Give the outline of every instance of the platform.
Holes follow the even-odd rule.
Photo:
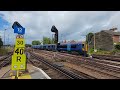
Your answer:
[[[30,64],[27,64],[27,71],[26,72],[24,71],[19,71],[20,75],[18,78],[19,79],[51,79],[43,70],[34,66]],[[3,67],[0,71],[0,79],[15,79],[16,71],[14,71],[10,70],[10,65],[6,67]]]

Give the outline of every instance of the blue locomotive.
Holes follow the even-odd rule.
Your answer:
[[[32,48],[37,49],[43,50],[56,51],[60,51],[58,52],[64,51],[72,53],[70,52],[76,52],[81,55],[87,56],[87,53],[88,49],[87,44],[82,43],[70,44],[72,43],[68,43],[66,44],[62,44],[58,45],[54,44],[50,44],[38,45],[32,45]]]
[[[79,43],[73,44],[67,43],[69,44],[62,44],[57,46],[57,50],[60,51],[66,51],[71,53],[72,52],[76,52],[81,55],[87,56],[87,45],[83,43]]]

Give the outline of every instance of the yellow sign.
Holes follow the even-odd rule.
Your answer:
[[[25,47],[25,40],[22,38],[16,38],[15,48],[16,47]]]
[[[24,54],[25,42],[24,38],[16,38],[15,49],[14,48],[14,53],[12,57],[12,65],[11,66],[12,70],[21,70],[26,69],[26,55]]]
[[[21,70],[26,68],[26,55],[25,54],[19,55],[14,54],[13,56],[12,54],[12,70]]]

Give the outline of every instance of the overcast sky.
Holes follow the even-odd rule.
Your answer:
[[[3,39],[4,33],[4,29],[7,28],[7,30],[5,34],[6,36],[6,42],[7,44],[9,39],[9,43],[14,43],[15,39],[15,34],[13,33],[12,24],[16,21],[18,21],[26,30],[25,36],[26,42],[27,43],[31,44],[32,40],[42,40],[42,37],[45,36],[52,38],[52,34],[51,29],[52,25],[55,25],[59,32],[59,41],[64,40],[77,40],[81,41],[85,40],[85,35],[90,32],[97,32],[102,30],[109,29],[115,27],[117,27],[119,31],[120,29],[120,12],[118,11],[0,11],[0,35]]]

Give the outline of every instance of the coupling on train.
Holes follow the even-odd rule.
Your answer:
[[[68,43],[69,44],[58,44],[60,45],[52,44],[38,45],[32,45],[32,48],[36,49],[45,50],[53,51],[57,51],[62,52],[60,51],[72,52],[76,52],[81,55],[88,56],[87,51],[88,51],[88,47],[87,44],[83,43],[72,44]]]

